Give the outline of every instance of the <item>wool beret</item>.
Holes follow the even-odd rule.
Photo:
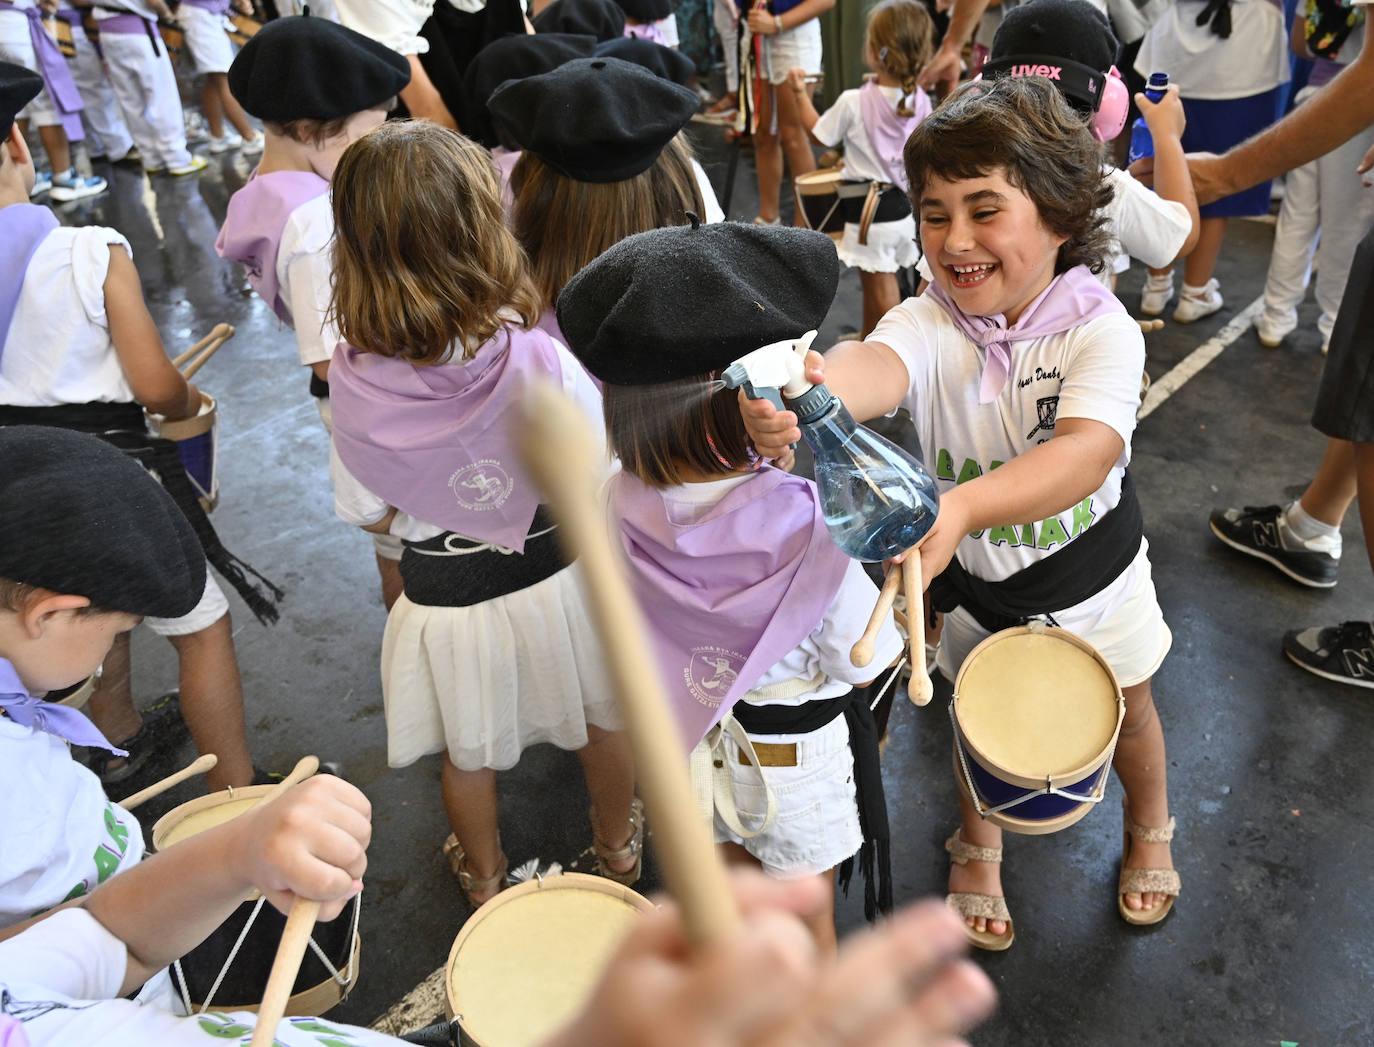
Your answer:
[[[592,35],[600,42],[624,35],[625,13],[613,0],[556,0],[534,17],[532,23],[537,33],[556,33]]]
[[[612,58],[577,59],[545,74],[502,84],[487,102],[496,128],[557,171],[577,181],[600,183],[624,181],[648,170],[701,105],[695,92],[662,79],[640,66]]]
[[[7,137],[19,112],[42,91],[44,83],[41,77],[25,67],[7,62],[0,62],[0,138]]]
[[[548,33],[510,35],[497,39],[480,50],[469,65],[465,78],[468,96],[480,112],[480,119],[469,120],[474,126],[464,125],[464,132],[491,148],[501,144],[495,134],[487,107],[491,95],[503,82],[539,75],[555,69],[569,61],[593,56],[597,45],[595,37],[588,35]]]
[[[171,618],[187,615],[200,600],[206,581],[206,559],[194,530],[162,486],[134,460],[100,438],[54,427],[15,426],[0,428],[0,577],[66,594],[86,596],[95,608]]]
[[[336,120],[382,105],[397,95],[410,82],[410,66],[407,58],[362,34],[325,19],[306,15],[280,18],[268,22],[241,50],[228,69],[228,80],[232,94],[249,114],[278,124],[301,119]]]
[[[657,229],[627,237],[606,251],[571,278],[557,300],[557,320],[571,350],[594,376],[610,385],[650,385],[717,372],[753,350],[819,328],[834,298],[842,267],[828,235],[798,228],[725,222],[701,225],[694,220],[692,225]]]
[[[998,61],[1022,55],[1054,57],[1078,63],[1098,72],[1105,72],[1116,62],[1119,47],[1106,16],[1086,0],[1031,0],[1008,9],[993,39],[990,61]]]
[[[668,17],[672,12],[671,0],[615,0],[626,16],[640,23],[650,23],[659,21]]]
[[[595,52],[598,57],[614,58],[633,63],[649,70],[659,77],[686,87],[690,85],[696,74],[695,63],[679,51],[654,42],[632,37],[622,37],[598,44]]]

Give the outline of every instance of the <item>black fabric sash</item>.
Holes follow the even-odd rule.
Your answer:
[[[310,372],[309,385],[309,392],[311,396],[317,399],[328,399],[330,394],[328,381],[320,378],[313,370]]]
[[[416,605],[446,607],[468,607],[528,588],[553,576],[571,563],[561,550],[551,513],[542,505],[537,508],[528,532],[530,536],[522,554],[499,551],[474,540],[447,532],[421,542],[406,542],[400,565],[405,595]]]
[[[909,198],[904,191],[896,187],[889,187],[881,192],[873,219],[875,223],[901,220],[913,214]],[[866,196],[854,196],[841,199],[841,210],[847,223],[860,224],[866,200]],[[868,182],[846,180],[845,185],[868,185]]]
[[[730,711],[748,734],[761,736],[811,733],[823,727],[843,713],[849,728],[849,742],[853,758],[857,805],[864,842],[858,853],[860,871],[865,883],[864,910],[866,919],[872,923],[880,912],[885,915],[891,913],[893,905],[889,822],[881,771],[878,730],[867,699],[869,688],[856,688],[845,695],[834,698],[813,700],[797,706],[781,705],[756,705],[740,701]],[[840,865],[837,878],[847,897],[855,860],[851,856]]]
[[[946,613],[961,605],[986,629],[993,632],[1024,623],[1027,619],[1072,607],[1092,597],[1116,580],[1137,556],[1143,536],[1143,518],[1130,471],[1123,475],[1119,504],[1063,548],[1001,581],[991,582],[969,574],[955,558],[930,587],[933,609]]]
[[[205,512],[181,461],[175,442],[149,433],[142,407],[135,403],[89,403],[41,407],[0,406],[0,427],[12,425],[44,425],[97,435],[133,458],[157,478],[194,529],[208,561],[240,596],[262,624],[272,624],[280,617],[276,604],[284,595],[282,590],[250,565],[224,548]],[[266,595],[247,575],[260,581],[267,591]]]

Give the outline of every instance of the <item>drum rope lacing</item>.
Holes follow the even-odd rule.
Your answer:
[[[173,964],[177,986],[187,1015],[206,1013],[212,1005],[215,995],[231,967],[244,941],[254,925],[267,898],[260,896],[199,1010],[195,1012],[189,993],[189,988],[182,969],[180,957]],[[347,998],[351,983],[355,977],[354,964],[361,907],[361,902],[353,906],[353,914],[348,942],[348,961],[341,973],[311,935],[309,946],[329,974],[332,980],[342,988],[341,1002]]]

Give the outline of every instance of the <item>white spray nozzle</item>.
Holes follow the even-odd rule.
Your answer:
[[[813,330],[798,338],[781,341],[760,348],[735,361],[722,373],[722,380],[726,388],[745,388],[747,396],[756,397],[763,396],[774,401],[781,408],[781,398],[796,399],[812,388],[813,384],[805,379],[805,357],[818,332]]]

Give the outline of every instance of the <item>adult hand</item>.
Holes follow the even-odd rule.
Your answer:
[[[925,90],[938,90],[942,95],[951,91],[957,86],[963,66],[960,48],[941,45],[918,74],[918,83]]]
[[[1186,117],[1178,91],[1177,85],[1170,84],[1164,97],[1159,103],[1152,102],[1142,93],[1136,93],[1134,99],[1153,137],[1181,139],[1186,126]]]
[[[1186,158],[1193,180],[1195,192],[1199,206],[1209,204],[1232,194],[1237,191],[1226,157],[1208,153],[1189,153]]]

